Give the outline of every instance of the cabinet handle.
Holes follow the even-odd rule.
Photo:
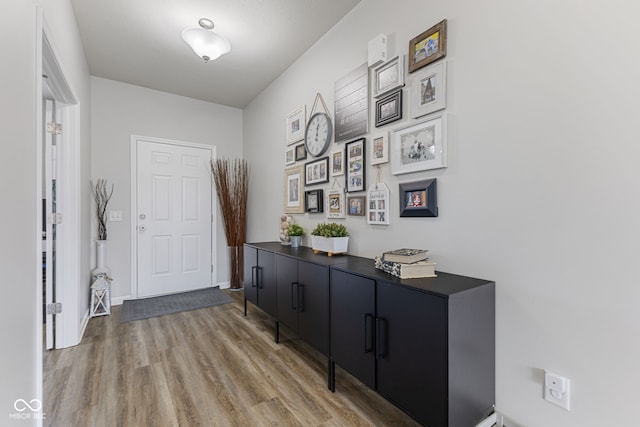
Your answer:
[[[386,357],[386,351],[387,345],[386,340],[387,336],[386,319],[380,317],[376,317],[376,358],[379,359]]]
[[[302,284],[298,284],[298,302],[299,312],[304,312],[304,285]]]
[[[298,301],[298,291],[297,293],[299,283],[297,282],[292,282],[291,285],[291,309],[295,311],[299,310],[298,309],[298,305],[297,307]],[[296,287],[296,291],[294,295],[294,286]]]
[[[257,287],[256,283],[257,279],[257,266],[253,266],[252,269],[251,286],[253,287]],[[255,277],[255,282],[254,280]]]
[[[364,317],[364,353],[368,353],[373,351],[373,334],[372,336],[373,328],[373,315],[365,312]]]
[[[259,266],[257,266],[256,279],[258,288],[261,289],[263,288],[263,283],[262,276],[263,268]]]

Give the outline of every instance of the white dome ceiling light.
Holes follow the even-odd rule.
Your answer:
[[[224,54],[228,53],[231,49],[230,43],[224,38],[213,31],[214,25],[212,21],[205,18],[199,20],[200,28],[188,28],[182,31],[182,39],[191,47],[194,52],[206,62],[214,60]]]

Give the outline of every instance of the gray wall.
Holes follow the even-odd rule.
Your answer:
[[[253,167],[248,232],[250,241],[278,240],[279,216],[283,210],[283,160],[286,143],[284,121],[288,113],[305,103],[309,113],[317,91],[332,106],[334,82],[367,60],[367,42],[379,33],[394,34],[396,52],[406,53],[409,40],[445,17],[449,20],[448,69],[449,167],[443,170],[393,176],[388,165],[381,166],[382,179],[391,187],[392,211],[391,226],[368,226],[363,216],[340,220],[351,232],[350,253],[369,257],[397,247],[428,247],[440,270],[495,280],[497,285],[497,408],[527,427],[629,425],[637,423],[640,341],[637,337],[640,326],[638,253],[640,168],[636,165],[640,154],[636,126],[640,102],[640,59],[632,53],[640,34],[636,21],[640,6],[626,1],[544,1],[533,2],[449,0],[443,1],[402,0],[392,3],[380,0],[364,0],[246,108],[244,116],[244,154]],[[398,214],[398,183],[438,177],[439,218],[400,218]],[[542,368],[572,379],[572,408],[569,413],[542,400]],[[326,218],[320,214],[294,216],[307,230]],[[407,117],[382,131],[416,121]],[[368,184],[375,176],[374,168],[368,167]],[[405,107],[410,96],[405,87]]]

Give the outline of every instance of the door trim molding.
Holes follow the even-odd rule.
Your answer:
[[[214,145],[210,145],[153,137],[149,137],[141,135],[131,134],[130,139],[130,166],[131,186],[130,191],[131,195],[130,214],[131,250],[131,283],[130,296],[135,299],[138,299],[138,277],[137,254],[137,223],[136,219],[137,213],[137,150],[138,142],[141,141],[186,147],[203,149],[211,151],[211,159],[216,160],[217,147]],[[217,258],[217,247],[215,239],[217,226],[217,197],[212,184],[211,189],[211,213],[212,217],[211,232],[211,264],[215,266],[212,273],[211,282],[213,287],[217,282],[217,277],[218,267],[216,262]],[[127,299],[124,296],[122,300]]]

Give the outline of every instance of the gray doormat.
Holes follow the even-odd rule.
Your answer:
[[[120,321],[122,323],[155,317],[203,308],[233,302],[233,299],[217,287],[213,287],[176,294],[133,300],[125,300],[123,304]]]

